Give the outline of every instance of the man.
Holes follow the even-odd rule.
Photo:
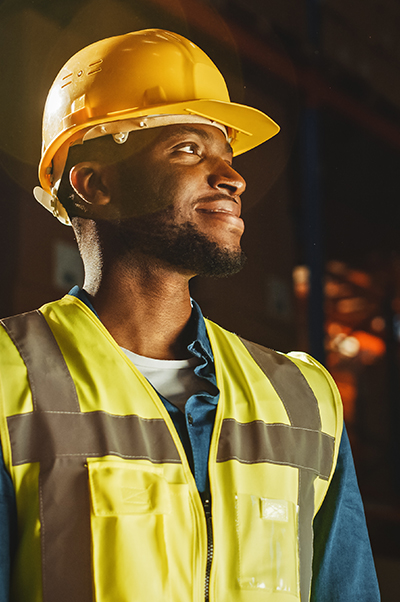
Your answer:
[[[172,602],[276,600],[289,601],[379,600],[379,595],[347,437],[342,438],[341,404],[334,382],[322,367],[303,353],[284,356],[241,339],[204,319],[198,306],[189,297],[188,281],[195,275],[224,276],[240,270],[244,260],[240,242],[244,227],[240,214],[245,181],[232,167],[232,155],[247,151],[277,133],[279,127],[260,111],[231,103],[221,74],[201,50],[181,36],[160,30],[147,30],[104,40],[80,51],[64,66],[50,90],[44,114],[44,143],[36,198],[65,223],[72,222],[85,268],[85,286],[35,312],[1,321],[1,437],[5,468],[2,472],[3,598],[8,599],[7,565],[11,556],[11,600],[59,602],[168,600]]]

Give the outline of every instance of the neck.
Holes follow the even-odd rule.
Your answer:
[[[191,341],[191,330],[190,325],[191,307],[188,283],[189,277],[172,271],[168,266],[164,266],[148,257],[141,256],[127,266],[125,262],[114,260],[110,269],[103,263],[101,274],[96,270],[86,270],[85,288],[101,320],[119,345],[140,355],[158,359],[183,359],[188,357],[187,346]]]

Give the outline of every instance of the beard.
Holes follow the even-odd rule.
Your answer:
[[[173,208],[155,214],[143,216],[129,220],[129,223],[119,221],[120,240],[125,251],[134,254],[138,252],[158,259],[169,264],[180,271],[188,272],[194,275],[221,278],[235,274],[241,270],[245,263],[247,257],[240,247],[234,249],[223,247],[203,234],[192,222],[176,223],[173,219]]]

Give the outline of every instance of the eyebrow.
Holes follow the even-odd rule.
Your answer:
[[[175,131],[174,135],[191,134],[195,133],[200,137],[205,140],[210,140],[211,136],[208,132],[202,129],[199,129],[194,126],[184,125],[180,125],[178,129]],[[225,151],[228,153],[233,155],[233,150],[231,145],[226,140]]]

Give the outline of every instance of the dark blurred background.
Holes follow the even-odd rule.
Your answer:
[[[268,143],[236,160],[236,166],[249,182],[244,201],[246,228],[244,246],[249,259],[243,271],[231,279],[192,281],[192,292],[207,316],[248,339],[282,351],[307,350],[330,369],[341,391],[384,602],[398,601],[400,585],[400,85],[400,1],[394,0],[10,0],[0,2],[0,279],[0,316],[26,311],[65,294],[74,283],[82,283],[82,268],[71,228],[63,226],[34,201],[32,194],[40,155],[42,110],[48,89],[61,66],[75,51],[101,38],[151,26],[173,30],[193,40],[211,56],[226,77],[234,101],[250,104],[270,114],[282,127],[281,133]]]

